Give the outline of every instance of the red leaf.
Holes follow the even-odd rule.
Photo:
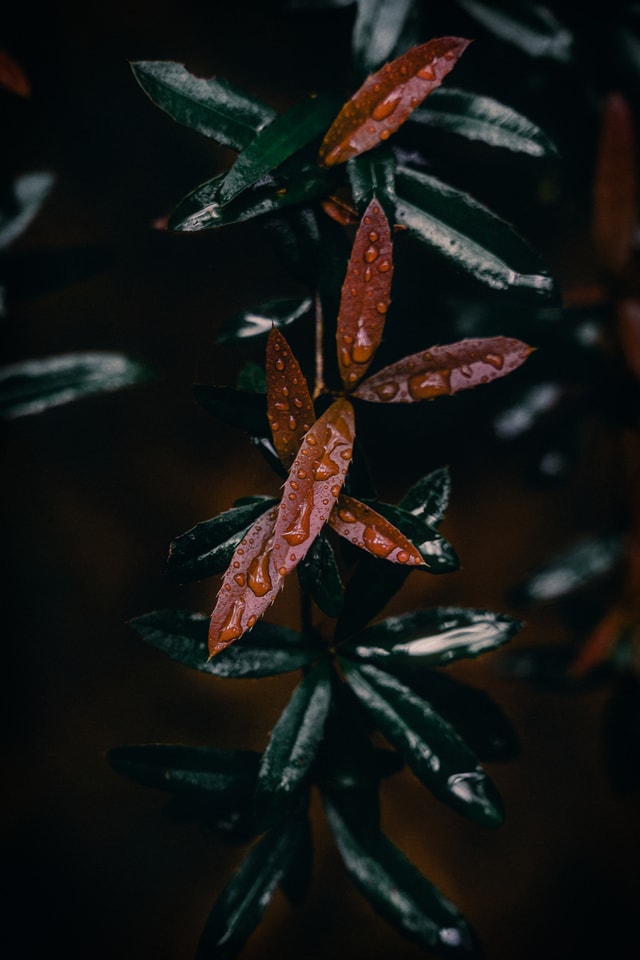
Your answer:
[[[390,290],[393,271],[391,231],[385,213],[375,197],[369,204],[361,220],[354,242],[342,290],[336,337],[339,369],[345,389],[351,390],[365,373],[380,342],[390,300]]]
[[[27,98],[31,96],[31,89],[29,81],[21,66],[5,51],[0,49],[0,86],[22,97]]]
[[[613,93],[605,101],[602,114],[600,136],[597,153],[593,190],[592,236],[596,252],[603,267],[614,274],[623,270],[632,254],[638,219],[638,199],[637,148],[633,114],[626,100],[622,95]]]
[[[326,134],[319,151],[319,160],[325,167],[345,162],[386,140],[401,126],[416,107],[437,87],[453,67],[471,41],[454,36],[435,39],[411,49],[370,76],[342,109]]]
[[[351,206],[335,194],[322,201],[322,208],[327,215],[338,223],[344,226],[349,226],[358,222],[357,212]]]
[[[282,464],[288,469],[300,446],[302,439],[315,420],[315,413],[312,400],[305,377],[284,336],[276,328],[272,328],[268,338],[266,356],[267,394],[267,415],[271,428],[274,445]]]
[[[339,534],[357,546],[367,551],[376,557],[407,566],[426,565],[418,550],[395,526],[370,507],[342,493],[329,519],[330,526]]]
[[[446,346],[436,346],[422,352],[406,357],[371,376],[357,388],[353,395],[363,400],[378,402],[402,402],[409,403],[444,395],[451,395],[508,374],[522,364],[534,349],[521,341],[502,337],[469,339]]]
[[[617,306],[619,338],[626,362],[636,378],[640,381],[640,299],[634,298],[627,298],[618,302]]]

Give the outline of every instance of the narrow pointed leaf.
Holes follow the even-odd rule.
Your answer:
[[[331,527],[350,542],[377,557],[408,567],[425,565],[420,552],[394,525],[370,506],[342,493],[329,519]]]
[[[359,76],[364,77],[376,70],[396,53],[415,8],[413,0],[394,0],[393,5],[384,0],[358,0],[356,17],[353,28],[352,39],[353,60]]]
[[[446,130],[471,140],[480,141],[488,145],[535,157],[550,157],[559,154],[555,144],[538,126],[520,113],[492,98],[449,87],[441,87],[430,97],[427,105],[416,110],[410,117],[410,122],[421,126]]]
[[[313,861],[314,857],[313,836],[310,822],[308,817],[302,819],[300,831],[296,846],[292,852],[291,858],[280,881],[280,888],[291,903],[297,906],[301,905],[309,892],[313,877]]]
[[[28,78],[21,65],[5,50],[0,48],[0,87],[24,98],[28,98],[31,94],[31,86]]]
[[[269,426],[266,413],[267,405],[266,396],[263,394],[234,389],[230,387],[204,384],[194,384],[193,389],[194,395],[197,401],[203,408],[216,417],[234,426],[241,428],[255,436],[269,436]]]
[[[519,367],[534,349],[521,341],[504,337],[463,340],[446,346],[436,346],[422,352],[406,357],[374,374],[361,384],[354,392],[354,396],[366,401],[381,402],[410,403],[446,395],[450,396],[462,390],[469,389],[506,375]]]
[[[243,390],[252,393],[266,394],[266,373],[263,366],[252,361],[247,361],[240,370],[236,381],[236,385],[239,390]]]
[[[14,182],[4,188],[0,196],[0,249],[6,248],[19,236],[23,233],[41,208],[54,183],[54,175],[43,171],[24,174],[16,178]]]
[[[391,232],[386,216],[379,201],[373,198],[367,207],[358,227],[342,289],[336,336],[338,362],[341,378],[346,389],[352,389],[366,372],[380,343],[389,305],[393,270]]]
[[[453,546],[440,534],[420,517],[413,514],[402,507],[375,500],[367,500],[366,504],[380,513],[387,520],[395,526],[414,546],[421,556],[427,570],[432,573],[440,573],[451,572],[459,568],[459,561]]]
[[[562,598],[600,578],[610,575],[618,566],[624,555],[626,539],[617,534],[582,539],[559,553],[542,566],[514,591],[514,598],[518,603],[549,602]]]
[[[9,419],[38,414],[55,407],[79,400],[98,393],[110,392],[152,379],[153,374],[147,367],[121,354],[104,351],[72,354],[65,354],[24,361],[0,368],[0,416]]]
[[[208,659],[207,643],[209,616],[182,610],[158,610],[132,619],[129,624],[143,639],[172,659],[190,668],[219,677],[246,678],[273,676],[306,667],[318,657],[318,650],[303,636],[286,628],[272,625],[262,621],[258,622],[242,643],[231,646],[212,659]]]
[[[485,825],[498,825],[503,819],[501,800],[493,783],[480,766],[474,753],[460,738],[452,726],[448,723],[425,701],[394,677],[371,665],[356,666],[349,659],[341,658],[341,663],[350,686],[391,744],[397,749],[417,777],[432,791],[435,796],[472,820]]]
[[[221,326],[216,339],[220,343],[250,340],[260,337],[266,337],[273,326],[280,328],[286,327],[311,311],[313,303],[312,298],[306,298],[270,300],[250,309],[241,312],[235,315]]]
[[[395,222],[395,212],[396,202],[395,181],[396,161],[393,151],[389,146],[372,152],[368,152],[350,160],[347,165],[347,172],[354,202],[361,215],[375,197],[380,202],[387,218],[391,223]]]
[[[448,505],[451,491],[451,477],[448,467],[442,467],[433,471],[416,482],[407,492],[400,502],[401,507],[423,521],[432,528],[436,528],[443,519]]]
[[[298,566],[297,570],[301,589],[309,594],[318,607],[329,617],[337,617],[342,607],[343,593],[343,585],[333,549],[322,530],[314,541],[309,550]]]
[[[550,59],[565,63],[571,61],[573,54],[573,37],[569,30],[564,27],[547,5],[521,0],[516,3],[486,3],[479,0],[458,0],[459,5],[488,30],[504,41],[511,44],[531,56]]]
[[[174,119],[225,146],[238,150],[247,146],[258,132],[275,117],[276,112],[267,105],[236,88],[226,80],[213,78],[205,79],[195,77],[180,63],[168,61],[138,61],[130,64],[135,78],[150,99]]]
[[[268,336],[265,365],[267,380],[267,416],[270,426],[274,445],[283,466],[288,469],[297,453],[304,436],[315,421],[315,413],[313,403],[306,380],[289,344],[281,332],[273,327]]]
[[[610,93],[603,104],[593,186],[593,210],[591,230],[596,253],[602,266],[613,274],[620,273],[628,263],[633,253],[636,233],[638,226],[638,205],[640,198],[640,189],[638,181],[638,151],[634,116],[629,103],[621,94]]]
[[[386,141],[406,120],[412,111],[438,86],[453,67],[471,41],[456,37],[442,37],[414,47],[370,76],[342,109],[323,140],[319,154],[320,162],[326,166],[342,163]]]
[[[555,292],[553,279],[538,257],[506,221],[502,220],[470,196],[426,174],[403,167],[397,171],[396,182],[398,198],[396,209],[398,219],[413,236],[491,288],[543,298],[550,298]]]

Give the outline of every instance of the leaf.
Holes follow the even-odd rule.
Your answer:
[[[311,885],[313,870],[313,837],[310,823],[308,818],[304,818],[301,823],[300,834],[295,848],[292,852],[290,860],[280,881],[280,888],[292,903],[297,906],[301,905],[309,891]]]
[[[395,181],[396,160],[393,152],[389,146],[380,148],[373,152],[368,152],[352,159],[347,164],[347,172],[354,202],[361,213],[365,210],[374,198],[379,200],[388,220],[394,223],[396,202]]]
[[[226,80],[196,78],[181,64],[170,61],[137,61],[130,64],[135,78],[149,98],[174,119],[223,145],[239,151],[248,145],[259,131],[275,117],[276,113],[272,108],[236,88]]]
[[[388,741],[396,748],[417,777],[432,791],[435,796],[475,822],[486,825],[497,825],[503,821],[502,805],[495,787],[478,763],[476,756],[455,731],[428,703],[395,678],[368,663],[358,667],[345,657],[340,661],[350,686],[377,724]]]
[[[301,589],[309,594],[318,607],[329,617],[337,617],[342,606],[343,594],[343,587],[333,548],[322,531],[314,541],[309,550],[298,566],[297,570]]]
[[[242,311],[223,324],[220,329],[216,339],[218,343],[222,343],[266,337],[272,327],[283,328],[288,326],[311,311],[313,303],[311,297],[300,298],[278,299],[267,301],[253,308]]]
[[[480,141],[488,145],[535,157],[551,157],[559,155],[557,148],[551,139],[536,125],[526,117],[507,106],[492,98],[449,87],[440,87],[430,98],[427,106],[418,109],[410,116],[410,122],[421,126],[446,130],[471,140]]]
[[[330,526],[338,533],[352,543],[376,557],[405,566],[425,566],[424,562],[417,548],[392,524],[370,506],[342,493],[329,519]]]
[[[331,690],[327,662],[319,662],[304,678],[295,690],[290,700],[274,726],[258,772],[255,797],[257,811],[269,822],[277,810],[281,816],[289,797],[298,791],[308,778],[310,769],[323,736],[324,727],[331,699]]]
[[[377,402],[410,403],[446,395],[450,396],[460,391],[474,387],[510,373],[525,361],[533,349],[521,341],[504,337],[469,339],[445,346],[437,346],[404,358],[372,375],[355,390],[353,395],[362,400]]]
[[[416,238],[491,288],[548,299],[556,293],[553,279],[523,239],[506,223],[470,196],[426,174],[402,167],[397,170],[396,183],[398,198],[396,210],[398,220]]]
[[[412,664],[413,668],[428,666],[441,666],[462,658],[476,657],[509,641],[523,624],[509,616],[485,610],[453,607],[441,607],[417,611],[390,617],[367,628],[355,638],[348,647],[355,658],[380,664],[395,663]]]
[[[237,388],[251,393],[255,393],[266,394],[266,373],[263,366],[252,361],[247,361],[239,371],[236,383]]]
[[[104,351],[59,355],[19,362],[0,369],[0,414],[5,420],[41,413],[52,408],[82,399],[94,394],[114,391],[152,379],[153,373],[141,364],[121,354]]]
[[[515,3],[500,2],[484,3],[477,0],[458,0],[459,5],[481,24],[500,39],[512,45],[533,57],[547,58],[563,63],[570,62],[573,56],[573,38],[569,30],[564,27],[547,5],[521,0]]]
[[[0,87],[24,98],[30,97],[31,93],[31,88],[29,80],[23,69],[17,61],[4,49],[0,49]]]
[[[401,507],[423,521],[429,526],[433,528],[437,527],[444,517],[449,501],[451,490],[451,479],[448,467],[442,467],[433,471],[416,482],[405,495],[400,502]]]
[[[305,435],[315,421],[315,410],[305,377],[285,337],[276,328],[272,328],[268,336],[265,365],[267,380],[267,417],[270,425],[274,446],[285,469],[289,468],[297,453]]]
[[[475,935],[465,919],[448,899],[418,871],[416,867],[381,833],[363,836],[356,821],[344,807],[343,799],[339,795],[326,793],[323,797],[327,817],[339,850],[348,872],[355,884],[370,902],[376,912],[404,936],[435,955],[445,958],[480,957],[480,949]]]
[[[559,405],[567,396],[566,386],[551,382],[538,382],[516,395],[516,402],[509,406],[504,406],[494,418],[493,427],[497,437],[502,440],[512,440],[525,434],[534,428],[544,417],[548,417],[558,410]]]
[[[228,678],[251,678],[273,676],[306,667],[318,657],[318,649],[300,634],[286,628],[274,626],[263,621],[258,622],[241,645],[235,645],[217,655],[214,659],[208,659],[207,642],[209,618],[202,614],[179,610],[158,610],[134,618],[128,623],[144,640],[171,658],[187,667],[215,676]]]
[[[357,231],[342,288],[336,338],[339,370],[345,389],[351,390],[366,372],[380,343],[389,305],[393,270],[391,233],[386,216],[379,202],[374,197],[369,204],[361,220]]]
[[[233,553],[251,524],[271,509],[278,502],[272,498],[265,497],[244,505],[234,507],[209,520],[197,524],[192,528],[172,541],[167,562],[167,576],[170,581],[181,583],[202,579],[224,571],[229,564]]]
[[[241,428],[255,436],[269,436],[269,426],[266,414],[267,402],[264,394],[248,392],[227,387],[204,384],[194,384],[193,389],[194,395],[197,401],[203,408],[216,417],[234,426]]]
[[[451,572],[459,568],[459,561],[454,549],[449,542],[423,520],[401,507],[375,500],[366,500],[367,505],[375,509],[411,541],[420,554],[428,572],[438,574]]]
[[[411,18],[415,11],[415,6],[411,0],[395,0],[392,5],[385,0],[358,0],[356,17],[353,28],[352,39],[352,56],[359,77],[364,77],[392,58],[402,41],[403,35]]]
[[[326,134],[319,151],[319,161],[327,167],[344,162],[386,141],[405,121],[410,114],[442,81],[451,70],[471,41],[455,37],[442,37],[412,48],[370,76],[342,109]]]
[[[53,186],[55,178],[51,173],[42,171],[25,174],[18,177],[11,183],[3,188],[0,198],[0,249],[6,248],[19,236],[23,233],[37,214]]]
[[[549,560],[513,591],[514,601],[523,604],[555,601],[564,597],[602,577],[611,574],[619,564],[624,555],[625,539],[618,534],[610,534],[581,539]]]
[[[303,100],[269,122],[244,149],[226,175],[220,189],[220,203],[225,204],[266,174],[274,170],[296,152],[323,133],[335,112],[337,105],[335,94],[322,93]]]

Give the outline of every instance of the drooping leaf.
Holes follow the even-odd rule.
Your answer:
[[[54,177],[51,173],[42,171],[23,174],[4,187],[0,196],[0,249],[6,248],[19,236],[23,233],[41,208],[54,183]]]
[[[438,86],[453,67],[471,41],[455,37],[442,37],[414,47],[370,76],[342,109],[326,134],[319,152],[319,160],[325,167],[343,163],[385,141],[402,125],[413,110]]]
[[[258,132],[276,116],[276,111],[257,99],[249,96],[224,79],[195,77],[182,64],[170,61],[137,61],[130,64],[135,78],[150,99],[174,119],[223,145],[240,151],[250,143]]]
[[[18,62],[4,49],[0,49],[0,87],[24,98],[28,98],[31,94],[31,86],[28,78],[24,70]]]
[[[342,493],[329,519],[330,526],[338,533],[352,543],[376,557],[409,567],[425,565],[419,550],[389,521],[369,505]]]
[[[396,210],[398,221],[405,226],[412,235],[458,267],[493,289],[548,299],[556,293],[554,281],[538,257],[512,227],[470,196],[429,175],[402,167],[397,170],[396,183],[398,199]]]
[[[398,529],[414,546],[421,556],[426,570],[431,573],[449,573],[459,568],[459,560],[452,545],[422,518],[408,511],[403,507],[385,503],[377,500],[367,500],[366,504],[378,512]]]
[[[393,270],[393,257],[390,227],[380,202],[374,198],[367,207],[358,227],[342,288],[336,336],[338,363],[342,381],[346,389],[351,390],[362,377],[368,368],[381,339],[389,304]]]
[[[446,346],[437,346],[402,359],[367,378],[354,392],[354,396],[366,401],[381,402],[409,403],[457,393],[511,373],[525,361],[533,349],[521,341],[504,337],[463,340]]]
[[[502,440],[512,440],[525,434],[538,424],[543,417],[547,417],[555,411],[566,396],[566,387],[560,383],[546,382],[538,382],[530,386],[516,397],[516,402],[502,408],[494,418],[493,425],[496,435]]]
[[[248,504],[234,507],[209,520],[200,523],[173,540],[170,546],[167,564],[167,576],[170,581],[182,583],[205,578],[224,571],[227,567],[235,550],[249,527],[261,516],[273,508],[277,501],[272,498],[261,497]]]
[[[458,4],[488,30],[499,38],[531,56],[555,60],[564,63],[570,62],[573,56],[573,35],[562,25],[548,5],[524,0],[485,3],[480,0],[458,0]]]
[[[449,87],[441,87],[430,97],[427,105],[411,113],[410,122],[426,127],[446,130],[471,140],[480,141],[488,145],[535,157],[549,157],[558,155],[557,148],[551,139],[535,124],[526,117],[493,98]]]
[[[333,549],[322,530],[314,541],[309,550],[298,566],[298,577],[302,590],[309,594],[318,607],[329,617],[337,617],[342,606],[343,594],[343,586]]]
[[[523,604],[554,601],[566,596],[598,579],[611,574],[619,564],[624,555],[626,539],[618,533],[581,539],[549,560],[513,591],[514,601]]]
[[[451,478],[449,468],[445,466],[437,469],[421,478],[409,489],[400,502],[401,507],[423,521],[432,528],[436,528],[443,519],[448,505],[451,491]]]
[[[419,697],[393,676],[369,664],[356,665],[344,656],[341,663],[349,684],[388,740],[398,750],[417,777],[432,791],[435,796],[472,820],[485,825],[498,825],[503,819],[501,800],[493,783],[480,766],[474,753],[460,738],[452,726],[437,713],[428,702]]]
[[[249,392],[235,389],[230,387],[196,383],[193,387],[194,397],[202,407],[214,416],[255,436],[269,436],[270,432],[266,413],[267,407],[267,400],[264,394]]]
[[[152,379],[152,371],[140,363],[118,353],[104,351],[58,355],[19,362],[0,369],[0,416],[9,419],[38,414],[55,407],[79,400],[95,394],[114,391]]]
[[[318,650],[306,638],[292,630],[259,621],[242,644],[235,644],[209,661],[207,646],[209,618],[203,614],[180,610],[158,610],[134,618],[128,623],[144,640],[184,666],[219,677],[246,678],[273,676],[306,667],[318,657]]]
[[[258,337],[266,337],[273,326],[281,329],[288,326],[311,311],[313,302],[310,297],[296,299],[290,298],[267,301],[255,307],[240,312],[221,325],[217,338],[217,342],[222,343],[254,339]]]
[[[371,152],[367,152],[347,162],[347,172],[354,202],[361,215],[375,197],[380,203],[390,223],[395,223],[395,209],[396,203],[395,180],[396,161],[392,150],[388,145]]]
[[[268,335],[265,366],[267,379],[267,415],[275,448],[283,466],[288,470],[297,453],[304,436],[315,421],[315,411],[306,379],[284,335],[274,327]]]
[[[352,48],[353,60],[358,77],[363,78],[379,68],[397,53],[409,27],[415,10],[414,0],[395,0],[392,4],[384,0],[358,0],[357,11],[352,34]]]

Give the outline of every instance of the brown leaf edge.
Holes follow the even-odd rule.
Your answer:
[[[277,328],[273,327],[268,335],[265,364],[267,383],[267,416],[270,426],[275,449],[284,467],[289,468],[299,448],[304,436],[315,421],[315,411],[307,382],[286,338]]]

